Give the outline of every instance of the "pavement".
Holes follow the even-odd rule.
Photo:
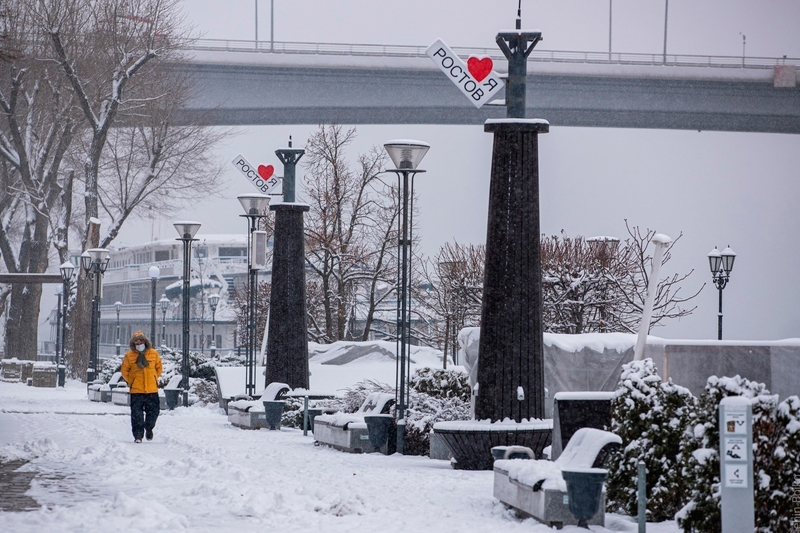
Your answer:
[[[31,488],[31,482],[37,474],[34,472],[26,471],[24,467],[29,462],[24,460],[11,460],[4,462],[0,462],[0,494],[2,494],[2,498],[0,498],[0,511],[5,512],[22,512],[34,510],[40,507],[36,500],[24,494]]]

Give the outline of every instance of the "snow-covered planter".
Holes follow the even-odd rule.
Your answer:
[[[433,431],[442,436],[453,456],[452,463],[454,468],[470,470],[492,470],[494,461],[490,450],[496,446],[509,446],[513,445],[526,446],[532,450],[537,458],[543,458],[543,449],[551,444],[552,432],[552,420],[525,420],[518,422],[510,420],[492,422],[488,420],[478,421],[451,421],[439,422],[433,425]]]
[[[124,387],[116,387],[111,394],[112,404],[130,406],[130,389],[126,386]]]

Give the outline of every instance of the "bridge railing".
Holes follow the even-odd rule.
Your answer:
[[[580,63],[638,65],[658,65],[692,67],[740,68],[766,69],[778,65],[793,65],[800,68],[800,58],[784,58],[666,54],[628,53],[534,50],[529,57],[530,61],[564,63]],[[345,56],[401,57],[410,58],[424,58],[428,46],[297,42],[235,40],[199,39],[187,49],[202,51],[214,51]],[[454,52],[463,57],[473,55],[483,57],[489,56],[494,60],[505,60],[499,49],[470,47],[453,47]]]

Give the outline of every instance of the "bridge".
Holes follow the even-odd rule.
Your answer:
[[[200,40],[187,49],[188,60],[177,67],[195,79],[195,93],[181,115],[183,120],[200,118],[212,125],[258,125],[339,123],[348,124],[480,124],[487,119],[505,117],[505,106],[489,104],[478,111],[457,89],[425,54],[426,46],[411,46]],[[527,117],[548,119],[555,126],[572,126],[800,133],[800,88],[797,81],[800,59],[581,52],[534,50],[528,61]],[[498,49],[452,48],[462,59],[471,55],[493,57],[496,71],[503,74],[507,63]]]

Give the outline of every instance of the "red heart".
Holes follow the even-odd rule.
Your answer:
[[[479,82],[483,81],[491,72],[493,68],[493,61],[490,57],[479,58],[475,56],[470,56],[467,62],[468,69],[471,75]]]
[[[273,175],[274,171],[274,167],[271,165],[263,166],[265,165],[259,165],[257,170],[259,175],[262,179],[267,180]]]

